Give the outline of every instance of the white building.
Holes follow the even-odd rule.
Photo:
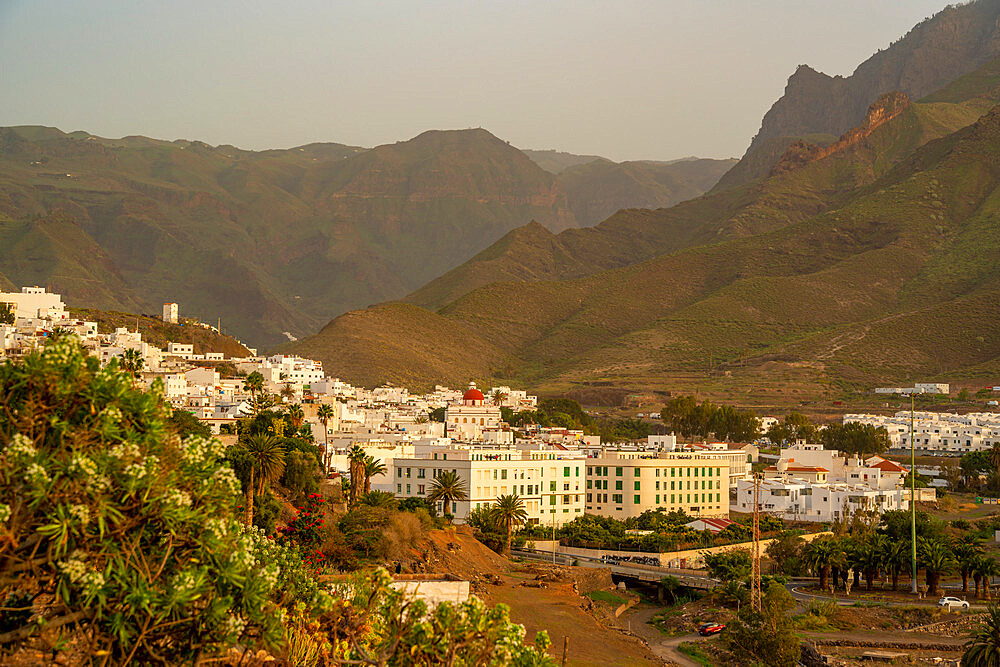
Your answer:
[[[616,451],[605,451],[599,457],[587,459],[587,512],[617,518],[635,517],[646,511],[661,509],[665,511],[681,510],[695,517],[727,517],[729,512],[729,461],[725,458],[704,456],[700,453],[655,453]]]
[[[61,320],[68,318],[65,306],[59,294],[49,293],[45,288],[34,286],[32,287],[23,287],[19,293],[8,293],[0,292],[0,304],[5,304],[11,307],[15,317],[19,319],[38,319]]]
[[[472,509],[489,507],[502,495],[516,494],[523,500],[529,523],[559,526],[584,514],[584,468],[586,461],[580,454],[572,452],[545,452],[483,447],[458,448],[452,447],[433,451],[419,457],[394,459],[392,466],[396,497],[425,497],[431,492],[435,478],[443,471],[450,471],[456,474],[467,490],[468,500],[454,502],[438,509],[452,514],[458,522],[464,522]]]
[[[877,489],[863,484],[817,483],[798,477],[789,477],[782,479],[761,479],[760,502],[762,511],[788,520],[801,521],[829,522],[847,518],[860,511],[876,511],[880,514],[890,510],[908,509],[909,505],[905,489]],[[741,512],[753,513],[753,480],[742,480],[738,483],[736,509]]]
[[[461,404],[449,404],[446,409],[445,414],[446,434],[453,439],[470,442],[481,441],[483,433],[487,428],[492,429],[499,426],[501,420],[500,407],[492,405],[488,405],[482,392],[478,390],[473,381],[463,396]]]
[[[1000,413],[972,413],[961,415],[950,413],[940,413],[917,411],[913,413],[914,439],[915,449],[960,453],[989,449],[995,444],[1000,444]],[[910,449],[910,411],[900,411],[891,416],[860,414],[846,414],[843,419],[844,423],[859,423],[887,429],[891,449]]]
[[[177,303],[164,303],[163,306],[162,317],[162,321],[169,323],[178,323],[179,315],[179,308]]]

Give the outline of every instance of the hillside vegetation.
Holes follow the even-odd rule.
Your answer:
[[[793,385],[809,396],[873,382],[899,382],[947,373],[989,373],[1000,358],[1000,280],[1000,239],[994,229],[1000,179],[1000,110],[988,110],[993,100],[976,92],[970,99],[912,104],[899,97],[872,105],[866,122],[839,142],[835,152],[812,159],[798,159],[763,182],[702,197],[663,211],[622,212],[596,227],[553,234],[536,225],[512,232],[480,255],[412,295],[409,300],[432,308],[396,312],[391,362],[384,362],[382,346],[374,344],[362,360],[341,358],[338,320],[300,346],[323,360],[329,370],[348,379],[390,376],[394,365],[414,367],[432,355],[443,369],[412,382],[458,382],[483,375],[483,365],[471,367],[435,340],[453,333],[467,345],[488,340],[493,377],[529,382],[544,389],[563,390],[589,385],[705,388],[726,385],[728,392],[779,392]],[[348,314],[355,327],[375,318],[376,310]],[[433,331],[434,340],[413,334],[418,330]]]
[[[255,152],[185,141],[166,142],[140,137],[106,139],[80,132],[67,134],[50,127],[0,128],[0,269],[9,283],[48,285],[76,303],[122,310],[150,310],[165,301],[178,301],[183,313],[213,320],[220,315],[242,338],[259,345],[284,340],[284,330],[301,337],[338,312],[403,295],[481,250],[511,229],[533,219],[558,231],[576,224],[555,178],[514,148],[485,131],[427,132],[411,140],[369,150],[335,144],[313,144],[292,149]]]

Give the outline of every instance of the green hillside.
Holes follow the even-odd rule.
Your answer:
[[[565,390],[590,385],[712,391],[735,394],[798,392],[803,398],[863,386],[955,374],[965,377],[991,373],[1000,359],[1000,237],[995,226],[1000,182],[1000,108],[979,117],[990,101],[976,94],[971,100],[957,95],[954,102],[894,103],[895,115],[883,123],[884,109],[874,104],[868,122],[825,157],[795,164],[760,183],[715,193],[662,211],[622,212],[597,227],[552,234],[536,225],[513,232],[469,262],[418,291],[410,299],[430,303],[436,312],[417,308],[394,312],[392,358],[385,362],[378,353],[343,358],[342,320],[349,318],[355,330],[378,329],[379,309],[349,313],[294,348],[321,357],[329,370],[351,380],[391,373],[393,367],[428,368],[426,358],[435,358],[434,373],[414,374],[409,382],[427,385],[446,378],[486,377],[527,382],[543,390]],[[491,362],[472,365],[439,342],[453,333],[465,345],[479,346]],[[601,266],[600,256],[619,261],[630,253],[646,261]]]
[[[163,301],[180,302],[182,313],[210,320],[220,317],[244,339],[257,345],[273,344],[317,329],[334,314],[403,295],[475,254],[510,230],[534,218],[556,232],[577,225],[556,179],[514,148],[485,131],[427,132],[413,139],[369,150],[336,144],[312,144],[288,150],[249,151],[191,141],[162,141],[140,137],[109,139],[43,127],[0,128],[0,270],[8,283],[49,285],[76,303],[130,311],[156,310]]]

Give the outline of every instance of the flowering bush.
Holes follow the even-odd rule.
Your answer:
[[[158,384],[148,394],[132,388],[130,380],[113,365],[101,370],[96,359],[86,356],[74,337],[63,337],[19,362],[0,366],[0,599],[30,598],[34,614],[0,636],[0,644],[8,644],[69,623],[80,624],[94,652],[106,652],[111,662],[180,662],[213,653],[234,643],[276,645],[284,635],[272,593],[281,582],[281,567],[261,566],[254,534],[244,532],[233,512],[240,486],[232,470],[220,462],[223,447],[216,441],[193,436],[181,442],[164,427],[168,411]]]
[[[304,505],[296,508],[299,513],[290,521],[286,527],[277,529],[279,537],[282,542],[292,542],[309,550],[322,540],[322,531],[324,524],[324,519],[321,510],[326,501],[323,497],[313,492],[306,499]]]

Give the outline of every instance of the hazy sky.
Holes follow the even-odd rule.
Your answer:
[[[720,157],[741,155],[795,67],[803,62],[829,74],[848,74],[862,61],[944,6],[947,0],[677,0],[618,2],[528,0],[484,2],[288,0],[265,2],[246,0],[90,1],[0,0],[0,125],[41,124],[115,137],[136,133],[166,139],[187,138],[254,149],[288,147],[318,140],[370,146],[409,138],[424,130],[482,126],[517,146],[599,154],[615,159],[666,159],[689,155]]]

